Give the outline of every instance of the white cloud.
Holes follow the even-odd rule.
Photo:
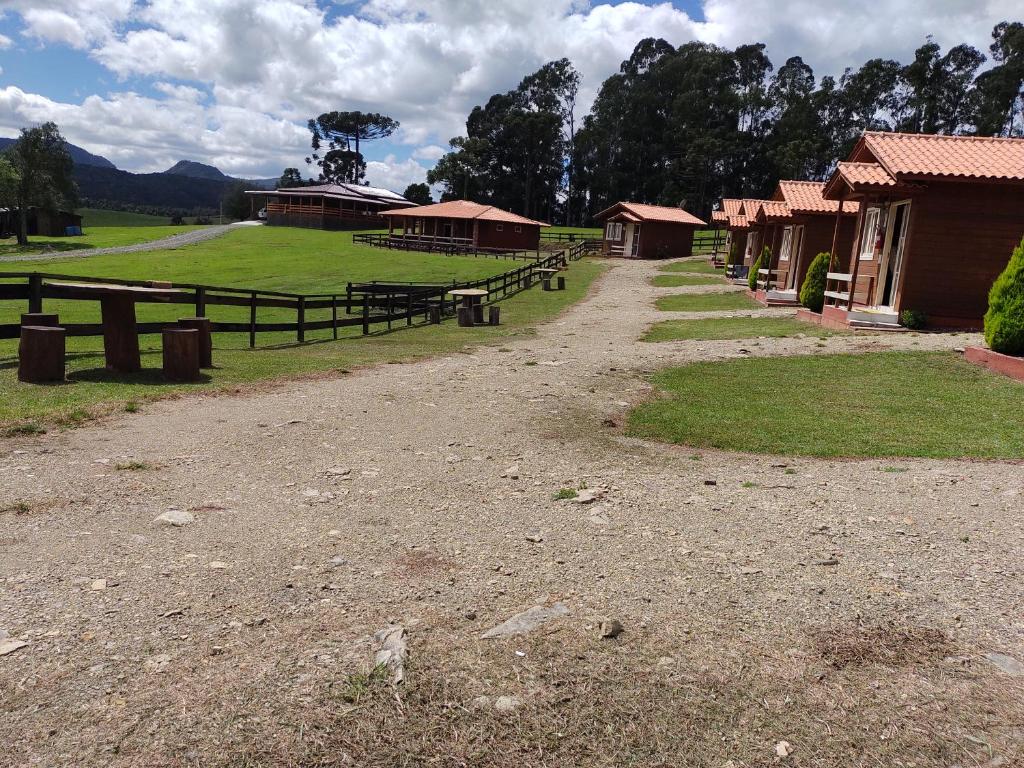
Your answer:
[[[0,91],[0,128],[17,128],[27,120],[57,119],[68,138],[130,170],[159,170],[184,157],[214,164],[231,174],[274,175],[287,165],[297,165],[309,151],[305,120],[329,109],[357,109],[386,112],[402,122],[392,148],[407,147],[412,159],[383,158],[370,162],[370,182],[395,187],[422,180],[450,137],[462,133],[468,111],[494,93],[507,90],[545,62],[566,56],[584,76],[579,109],[585,113],[601,84],[644,37],[662,37],[677,45],[696,38],[729,46],[764,40],[776,65],[799,53],[819,74],[838,73],[875,55],[907,60],[929,33],[945,46],[965,41],[985,49],[993,24],[1019,16],[1018,0],[886,0],[871,4],[823,3],[817,0],[704,0],[705,21],[696,21],[667,2],[590,3],[585,0],[377,0],[338,3],[329,14],[314,0],[53,0],[0,0],[0,6],[21,16],[25,35],[44,44],[57,43],[81,48],[119,77],[150,80],[159,98],[124,91],[90,96],[78,104],[59,103],[12,86]]]
[[[8,49],[12,46],[13,42],[10,38],[0,33],[0,50]]]

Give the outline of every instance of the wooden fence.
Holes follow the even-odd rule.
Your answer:
[[[386,233],[373,232],[353,234],[353,242],[387,249],[435,253],[440,253],[447,256],[467,256],[500,259],[538,259],[542,257],[542,250],[523,250],[491,248],[474,246],[470,238],[453,238],[441,236],[417,235],[398,235]]]
[[[440,317],[456,313],[456,301],[448,292],[459,289],[482,288],[488,292],[488,303],[529,288],[544,276],[539,270],[556,268],[584,255],[583,243],[496,275],[476,280],[446,284],[424,284],[387,282],[349,283],[343,292],[332,294],[302,294],[256,289],[244,289],[192,284],[167,284],[161,282],[88,277],[34,272],[0,272],[0,301],[25,301],[29,312],[42,312],[44,300],[96,300],[94,286],[112,285],[167,289],[153,295],[140,294],[134,297],[137,303],[181,304],[194,308],[195,317],[204,317],[208,306],[230,306],[248,309],[248,322],[213,321],[212,331],[222,333],[249,333],[249,347],[255,347],[257,334],[271,332],[294,332],[298,342],[304,342],[306,332],[317,330],[332,330],[335,339],[340,328],[361,326],[362,334],[369,334],[373,325],[385,325],[390,331],[394,323],[403,321],[410,327],[419,316],[425,323]],[[69,336],[95,336],[104,334],[100,323],[61,323]],[[261,307],[295,311],[295,322],[259,322],[258,311]],[[161,333],[168,322],[137,323],[139,334]],[[0,339],[18,338],[20,324],[0,324]],[[330,320],[308,320],[306,314],[314,310],[331,310]]]

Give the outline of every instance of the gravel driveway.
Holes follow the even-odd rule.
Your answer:
[[[88,249],[8,256],[0,256],[0,263],[16,262],[48,261],[58,259],[73,259],[112,254],[131,253],[179,248],[219,237],[236,228],[251,226],[261,226],[259,222],[247,221],[224,225],[211,225],[199,229],[191,230],[157,240],[125,246]]]
[[[968,337],[892,335],[643,344],[637,340],[652,322],[685,315],[654,310],[655,296],[683,291],[650,288],[654,265],[618,261],[584,302],[519,341],[422,362],[369,369],[342,378],[296,383],[252,396],[180,399],[65,433],[0,443],[0,630],[26,646],[0,658],[0,738],[8,765],[422,764],[535,765],[897,765],[1018,765],[1022,759],[1024,644],[1022,534],[1024,470],[1009,463],[914,460],[813,460],[689,450],[628,440],[618,427],[630,406],[651,395],[644,375],[666,365],[742,356],[963,346]],[[374,632],[394,622],[406,627],[412,662],[398,714],[382,716],[351,676],[367,667]],[[561,601],[571,612],[537,635],[507,641],[479,640],[480,633],[528,607]],[[600,489],[590,504],[553,500],[560,488]],[[195,520],[182,528],[152,522],[170,509],[190,511]],[[619,620],[626,630],[617,639],[599,639],[601,617]]]

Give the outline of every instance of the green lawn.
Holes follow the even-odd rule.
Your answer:
[[[557,233],[574,234],[581,237],[597,239],[601,239],[603,235],[603,230],[599,228],[569,227],[565,226],[554,226],[542,228],[542,233]]]
[[[691,446],[772,454],[835,457],[925,457],[1024,458],[1024,385],[965,362],[953,353],[889,352],[858,355],[759,358],[703,363],[665,370],[652,379],[663,395],[634,410],[628,420],[631,435]]]
[[[91,227],[144,227],[169,225],[171,217],[121,211],[116,211],[103,209],[83,208],[75,211],[83,217],[83,228],[87,229]],[[190,217],[186,217],[185,222],[190,221]]]
[[[657,300],[656,305],[658,309],[665,311],[684,311],[688,312],[730,310],[760,309],[764,308],[744,293],[732,291],[700,294],[680,294],[663,297]]]
[[[822,338],[842,332],[828,330],[812,324],[785,317],[731,317],[688,320],[672,320],[659,323],[653,326],[643,338],[644,341],[655,342],[690,340],[754,339],[760,337],[789,337],[801,334],[812,337]]]
[[[83,227],[84,235],[72,237],[42,237],[30,236],[28,245],[24,247],[18,246],[14,237],[0,242],[0,257],[18,255],[32,255],[76,250],[125,246],[156,240],[200,228],[196,225],[173,226],[165,224],[158,226],[93,226]],[[6,269],[1,261],[0,269]]]
[[[726,284],[724,278],[719,276],[691,273],[673,274],[659,275],[651,279],[652,286],[657,287],[701,286],[706,285]]]
[[[460,349],[465,345],[527,332],[531,325],[549,318],[583,296],[602,267],[587,260],[571,264],[565,292],[531,290],[502,302],[502,327],[461,329],[452,322],[386,333],[379,330],[364,338],[358,328],[340,329],[341,339],[332,342],[330,331],[308,332],[304,346],[295,343],[295,333],[261,333],[257,349],[249,351],[247,334],[215,334],[215,367],[208,382],[190,385],[166,385],[155,372],[160,366],[160,337],[155,335],[142,336],[144,373],[135,376],[112,376],[103,369],[101,337],[68,338],[69,383],[61,386],[34,386],[16,382],[16,340],[0,341],[0,425],[29,421],[65,423],[124,404],[183,391],[222,389],[252,381],[349,368],[370,363],[404,360]],[[352,244],[350,234],[299,229],[262,227],[237,230],[224,237],[181,249],[31,264],[31,270],[87,276],[153,279],[312,293],[344,292],[346,282],[372,279],[445,282],[485,277],[520,266],[523,262],[390,251]],[[59,313],[64,322],[99,322],[99,307],[95,302],[45,301],[44,311]],[[138,305],[139,321],[169,321],[191,314],[187,305]],[[212,319],[248,322],[247,308],[210,306],[207,313]],[[0,323],[13,323],[26,308],[24,302],[0,301]],[[295,312],[285,309],[260,309],[258,322],[295,321]],[[330,319],[330,310],[307,311],[307,321]],[[30,271],[8,265],[0,265],[0,271]]]
[[[662,271],[674,273],[685,273],[714,274],[724,276],[724,270],[716,268],[703,259],[676,262],[662,266]]]

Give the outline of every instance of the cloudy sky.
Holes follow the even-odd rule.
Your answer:
[[[285,166],[302,166],[310,142],[305,120],[326,110],[357,109],[384,112],[401,121],[400,133],[367,151],[369,182],[399,190],[422,179],[451,137],[462,132],[467,111],[493,93],[507,90],[548,60],[568,56],[584,76],[584,111],[601,83],[644,37],[662,37],[676,45],[695,39],[731,46],[762,40],[776,65],[792,55],[802,55],[818,74],[837,73],[877,55],[906,61],[930,33],[943,47],[967,41],[986,51],[994,23],[1024,16],[1019,0],[699,0],[664,2],[592,2],[571,0],[0,0],[0,136],[13,136],[21,126],[54,119],[70,141],[108,158],[125,171],[161,171],[183,158],[209,163],[236,177],[277,176]]]

